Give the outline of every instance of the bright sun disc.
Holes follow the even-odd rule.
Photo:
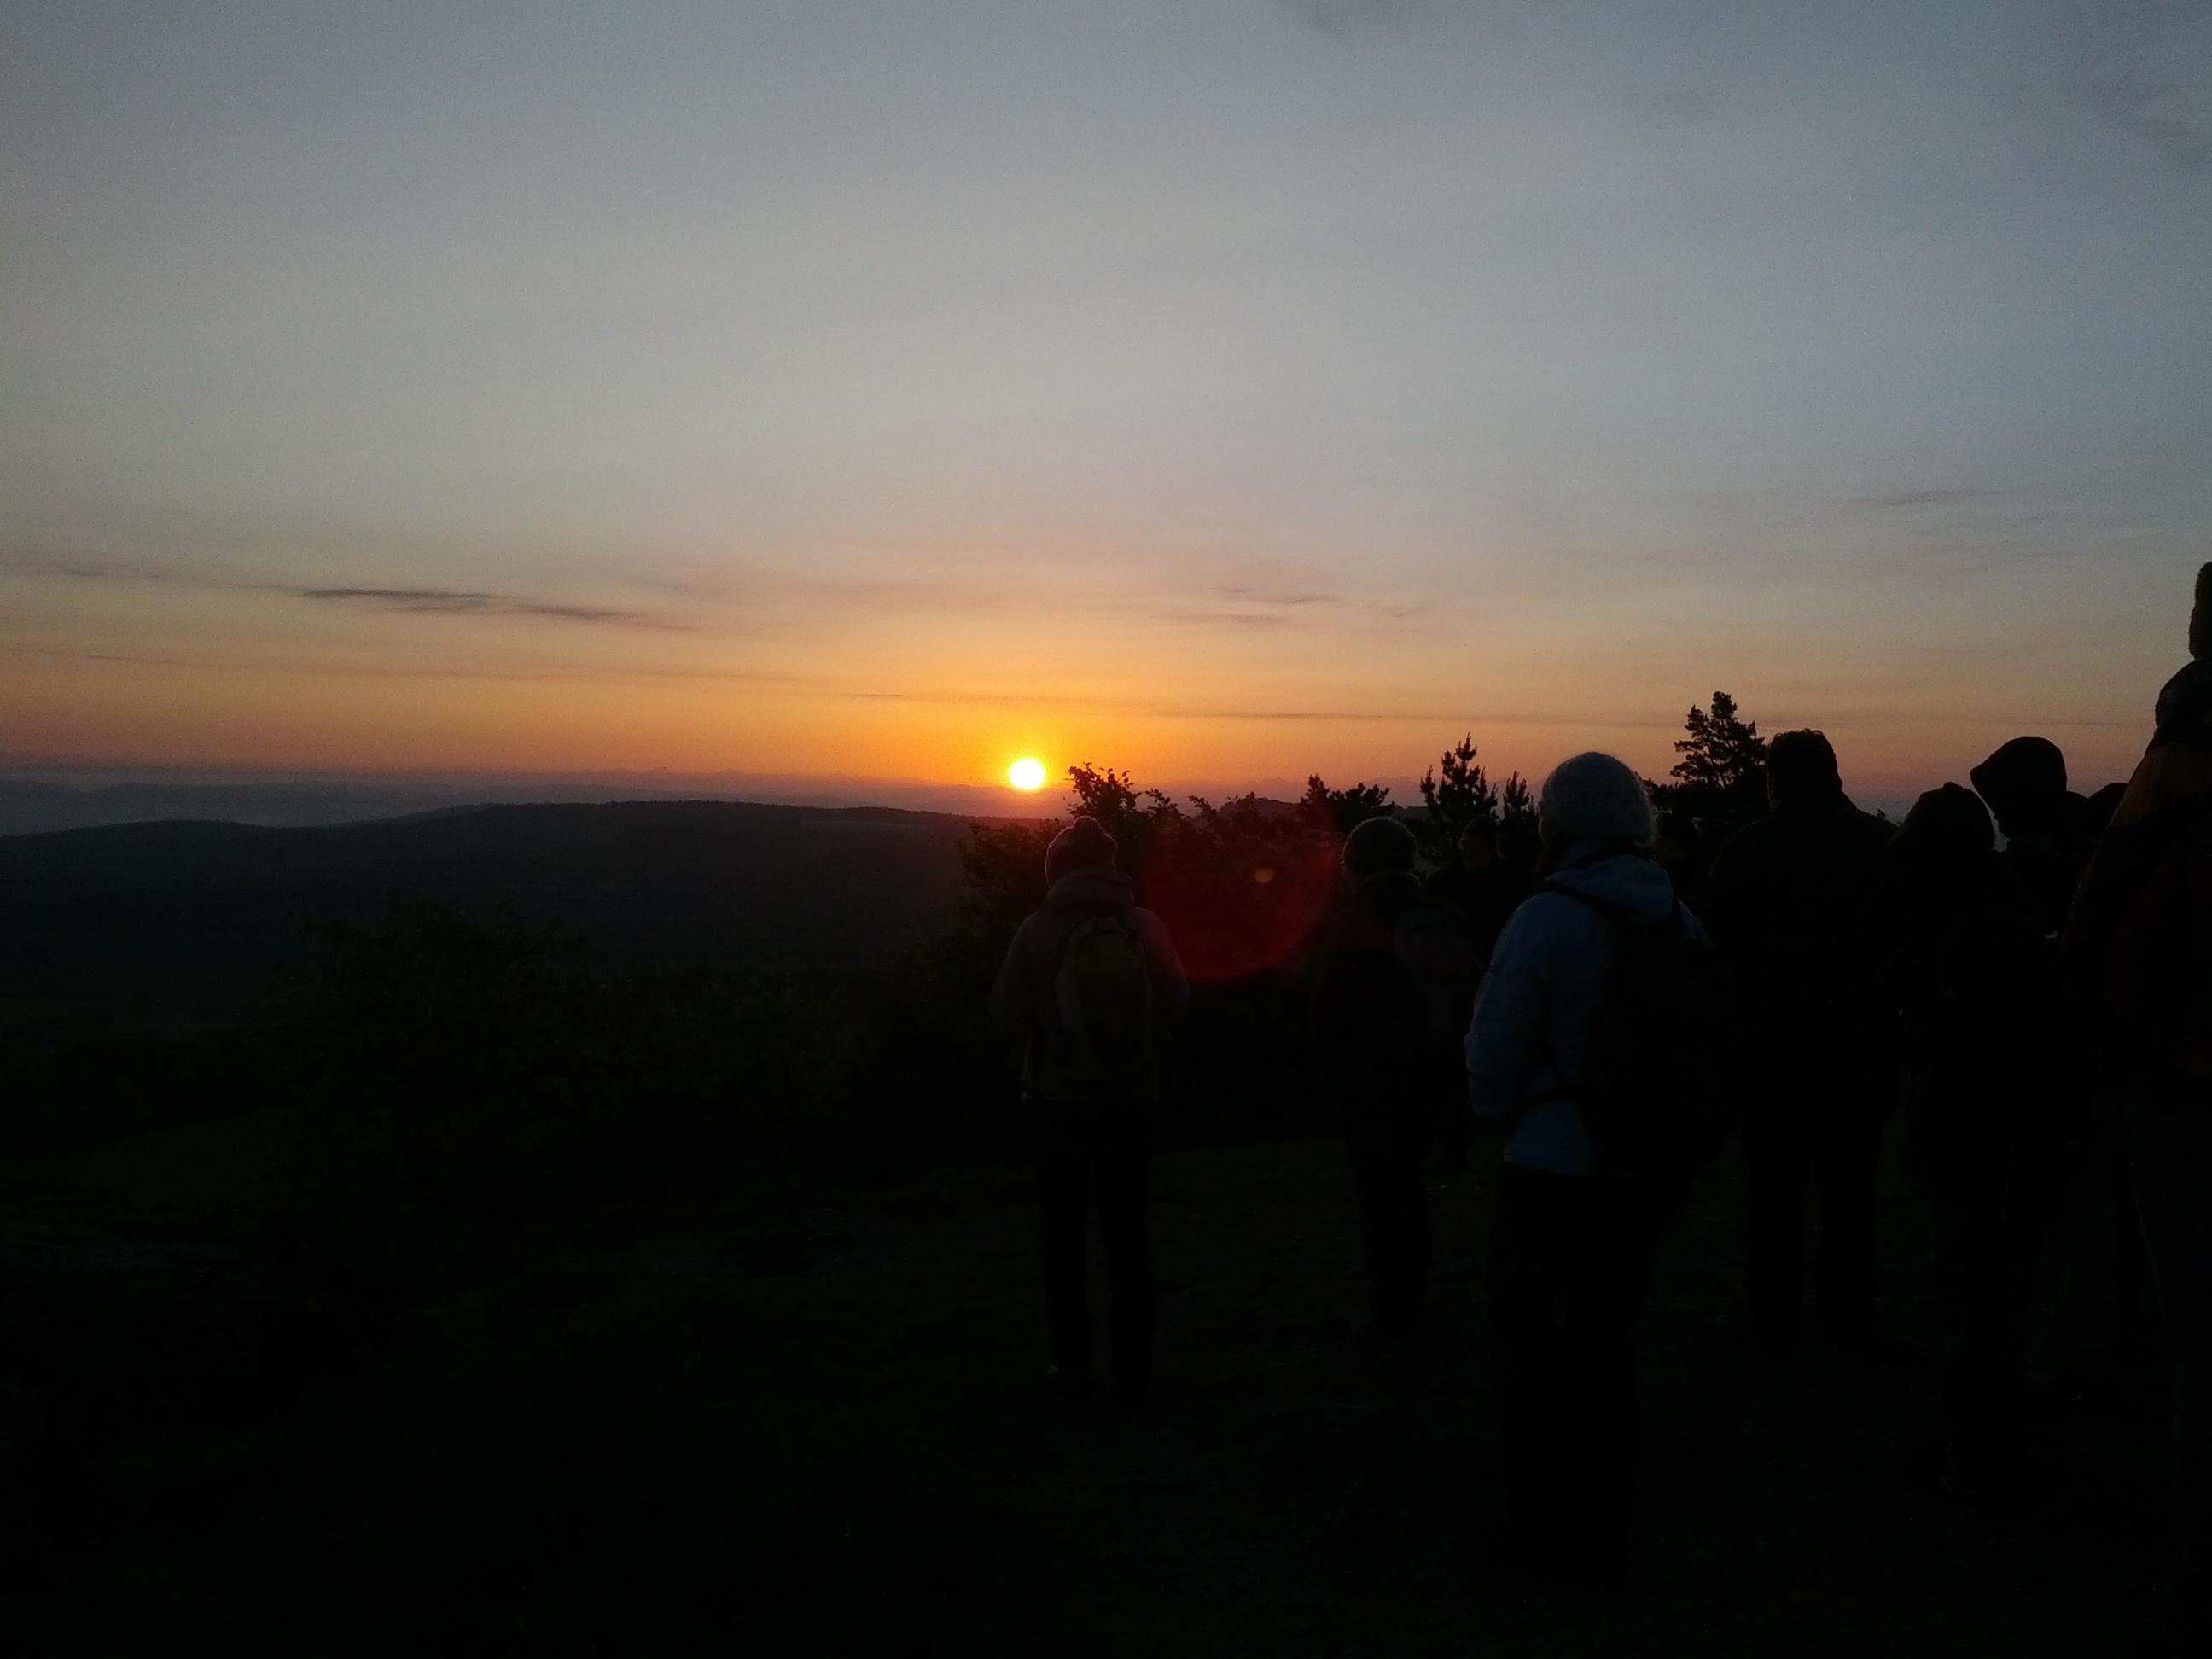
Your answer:
[[[1008,781],[1015,788],[1024,791],[1033,791],[1041,787],[1046,780],[1046,769],[1042,762],[1030,757],[1015,760],[1009,767],[1007,772]]]

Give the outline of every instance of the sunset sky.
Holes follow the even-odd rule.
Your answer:
[[[1465,730],[1500,770],[1601,745],[1662,773],[1686,707],[1724,687],[1765,727],[1823,726],[1855,790],[1879,799],[1942,781],[2023,732],[2056,738],[2093,787],[2139,753],[2155,687],[2181,660],[2189,581],[2212,538],[2212,7],[2154,3],[1452,3],[1452,0],[347,6],[13,1],[0,26],[0,761],[406,772],[755,771],[989,782],[1018,754],[1206,784],[1410,775]]]

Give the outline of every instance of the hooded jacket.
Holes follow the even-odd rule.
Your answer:
[[[1596,908],[1565,894],[1540,888],[1516,909],[1501,933],[1480,992],[1465,1045],[1472,1109],[1476,1116],[1507,1130],[1506,1162],[1562,1176],[1595,1176],[1600,1170],[1579,1108],[1571,1098],[1544,1098],[1567,1091],[1579,1080],[1590,1021],[1602,997],[1616,943],[1615,927]],[[1638,920],[1656,924],[1678,909],[1688,936],[1703,940],[1706,934],[1693,915],[1679,905],[1667,872],[1648,857],[1585,841],[1571,847],[1547,884],[1577,891]]]
[[[1022,1081],[1025,1097],[1044,1101],[1087,1098],[1096,1094],[1061,1074],[1054,1060],[1062,1032],[1054,988],[1062,940],[1069,928],[1086,915],[1118,909],[1130,915],[1143,941],[1152,985],[1152,1037],[1157,1047],[1188,1012],[1188,983],[1164,924],[1152,913],[1134,905],[1134,884],[1127,874],[1091,866],[1070,872],[1051,884],[1042,908],[1027,917],[1017,932],[990,993],[992,1023],[1003,1036],[1024,1040],[1027,1048]],[[1112,1095],[1157,1093],[1160,1081],[1155,1073],[1133,1090],[1118,1088]]]
[[[2118,1018],[2130,1071],[2144,1084],[2176,1078],[2212,1085],[2212,657],[2193,661],[2169,681],[2157,699],[2157,730],[2097,848],[2067,924],[2063,957],[2069,971]]]

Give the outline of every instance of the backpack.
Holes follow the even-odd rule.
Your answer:
[[[1689,935],[1679,902],[1661,922],[1644,923],[1586,894],[1549,884],[1544,889],[1584,902],[1605,918],[1614,935],[1615,949],[1585,1042],[1581,1078],[1564,1096],[1577,1102],[1602,1174],[1626,1176],[1685,1176],[1694,1173],[1718,1151],[1731,1125],[1718,1054],[1723,1042],[1723,982],[1717,953],[1710,944]]]
[[[1053,986],[1060,1027],[1056,1067],[1065,1082],[1088,1092],[1149,1085],[1155,1079],[1158,1055],[1152,1032],[1151,974],[1142,933],[1128,909],[1115,908],[1082,915],[1063,932],[1055,961]]]

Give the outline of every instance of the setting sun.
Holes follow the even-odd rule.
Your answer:
[[[1014,761],[1007,769],[1008,782],[1015,788],[1024,791],[1034,791],[1042,787],[1046,778],[1046,769],[1041,761],[1032,757],[1024,757]]]

